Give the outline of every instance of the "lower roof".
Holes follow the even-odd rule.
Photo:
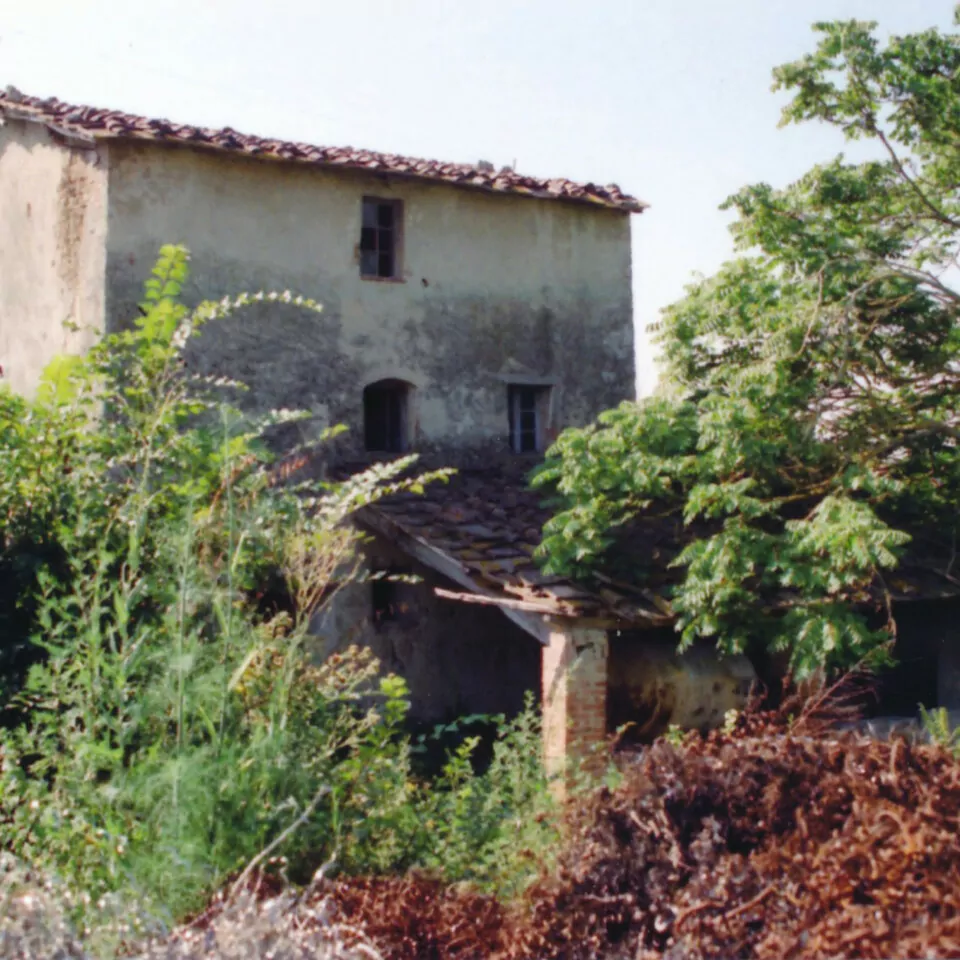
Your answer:
[[[427,483],[422,494],[405,492],[387,497],[361,511],[360,522],[393,542],[403,551],[460,585],[468,594],[443,593],[465,601],[495,604],[514,619],[531,632],[544,634],[543,619],[584,621],[607,628],[653,627],[670,625],[675,618],[665,598],[641,586],[597,582],[591,586],[544,573],[533,557],[550,511],[543,503],[544,493],[530,489],[526,478],[531,464],[523,458],[489,467],[460,469],[446,482]]]

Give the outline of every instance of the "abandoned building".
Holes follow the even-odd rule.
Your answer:
[[[319,646],[364,642],[411,683],[413,716],[431,721],[462,712],[516,710],[527,690],[544,691],[550,755],[563,755],[568,737],[595,739],[606,731],[607,626],[628,624],[579,591],[541,578],[530,558],[544,514],[523,476],[558,431],[634,395],[630,217],[645,205],[616,187],[531,178],[486,164],[462,165],[259,138],[28,97],[12,89],[0,95],[0,365],[11,388],[30,394],[53,355],[81,351],[134,316],[145,278],[162,243],[181,242],[192,252],[191,300],[260,289],[291,290],[323,303],[320,316],[274,304],[207,327],[189,360],[196,370],[245,380],[251,406],[307,408],[316,434],[331,423],[351,428],[336,452],[344,462],[408,451],[463,470],[449,486],[433,489],[421,501],[368,510],[359,520],[371,531],[370,566],[420,575],[421,584],[376,580],[346,589],[319,630]],[[435,588],[483,599],[507,592],[496,608],[441,596]],[[530,598],[508,592],[529,587]]]
[[[474,712],[515,712],[529,690],[541,696],[547,758],[557,764],[575,747],[600,739],[611,726],[632,720],[643,730],[714,724],[743,701],[756,674],[746,657],[718,659],[709,648],[677,658],[670,609],[649,590],[613,584],[592,589],[541,574],[532,557],[547,512],[525,477],[556,433],[635,395],[630,217],[646,205],[616,187],[537,179],[485,163],[464,165],[274,140],[29,97],[9,88],[0,100],[0,359],[6,384],[29,395],[53,355],[79,352],[135,315],[143,281],[163,243],[184,243],[192,253],[191,300],[264,289],[295,291],[324,304],[320,315],[273,303],[208,326],[189,354],[194,370],[245,380],[251,407],[309,409],[303,442],[333,423],[350,427],[334,451],[343,465],[414,450],[426,464],[459,468],[452,482],[366,508],[357,520],[370,534],[366,560],[373,570],[416,575],[418,583],[384,577],[348,586],[317,625],[318,654],[355,642],[366,645],[410,683],[413,716],[426,722]]]

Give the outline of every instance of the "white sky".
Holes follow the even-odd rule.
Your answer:
[[[633,220],[635,317],[638,331],[638,380],[641,394],[651,390],[657,374],[642,328],[678,298],[694,272],[711,273],[733,252],[719,203],[745,183],[764,181],[782,185],[845,148],[841,139],[829,129],[809,126],[777,129],[782,96],[770,93],[771,68],[813,49],[812,21],[846,18],[878,20],[883,31],[903,34],[934,25],[949,29],[953,10],[950,0],[479,0],[315,0],[309,3],[292,0],[0,0],[0,86],[11,82],[26,93],[315,143],[358,146],[449,160],[514,164],[520,172],[619,185],[652,204],[650,210]]]

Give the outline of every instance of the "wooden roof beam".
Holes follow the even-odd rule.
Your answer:
[[[383,515],[371,508],[366,508],[358,512],[358,519],[363,525],[385,537],[403,551],[429,568],[453,581],[474,594],[495,602],[499,599],[496,594],[476,583],[464,566],[447,554],[420,538],[413,535],[385,519]],[[549,644],[551,631],[543,617],[526,610],[499,604],[505,616],[544,645]]]

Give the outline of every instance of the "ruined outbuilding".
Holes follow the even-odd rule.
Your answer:
[[[342,464],[414,451],[433,463],[461,468],[452,483],[369,507],[358,519],[371,535],[367,560],[374,571],[415,574],[418,584],[383,576],[346,588],[317,632],[320,652],[351,642],[365,643],[410,681],[414,716],[427,721],[467,712],[515,711],[529,689],[542,696],[548,756],[558,761],[575,745],[599,739],[612,724],[631,719],[650,732],[669,721],[708,726],[742,701],[753,675],[749,664],[697,653],[689,666],[674,655],[669,612],[658,597],[612,585],[593,590],[541,575],[532,558],[546,513],[524,476],[559,431],[635,395],[630,217],[646,206],[617,187],[531,177],[486,163],[452,164],[348,148],[319,147],[30,97],[10,88],[0,95],[0,358],[6,383],[29,395],[53,355],[82,351],[135,316],[142,283],[163,243],[182,242],[192,251],[191,300],[262,289],[291,290],[323,303],[320,316],[273,303],[207,326],[187,357],[193,371],[243,380],[251,409],[302,408],[313,415],[288,442],[310,442],[332,423],[351,428],[334,452]]]
[[[650,739],[673,723],[692,729],[720,726],[727,710],[743,707],[757,675],[746,657],[719,658],[708,644],[680,656],[676,650],[675,616],[664,596],[645,587],[600,580],[588,586],[543,573],[534,557],[548,513],[542,492],[531,490],[526,479],[531,462],[521,459],[461,469],[448,483],[427,485],[423,494],[399,493],[362,510],[358,520],[371,535],[367,553],[375,569],[416,576],[422,581],[414,587],[401,579],[353,585],[334,607],[319,632],[340,643],[352,624],[360,640],[401,673],[421,677],[423,669],[436,671],[436,681],[413,690],[415,712],[428,720],[484,710],[512,712],[521,707],[523,691],[540,689],[547,760],[554,766],[621,725],[630,724],[630,738]],[[373,591],[370,613],[362,613],[369,601],[366,591]]]

